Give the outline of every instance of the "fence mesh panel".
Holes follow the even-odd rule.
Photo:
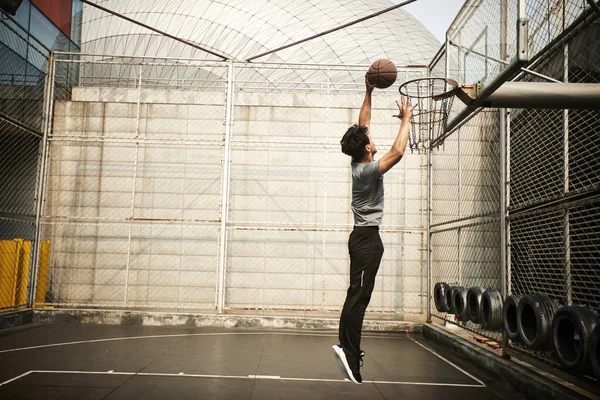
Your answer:
[[[201,72],[201,66],[141,62],[106,62],[68,57],[55,62],[55,98],[44,215],[45,237],[52,243],[47,302],[54,305],[83,305],[161,309],[210,309],[216,306],[219,222],[221,210],[222,167],[227,66],[208,66],[214,76]],[[79,86],[69,85],[75,75],[79,78]]]
[[[113,307],[198,309],[218,307],[221,301],[225,310],[253,310],[307,312],[340,312],[347,287],[347,237],[351,229],[349,159],[338,151],[341,136],[357,119],[364,92],[363,84],[346,83],[348,74],[364,74],[364,68],[234,64],[188,61],[187,66],[159,60],[99,60],[92,56],[68,57],[56,61],[54,115],[44,217],[45,237],[52,242],[47,303],[55,305],[87,305]],[[416,148],[394,172],[394,178],[386,187],[386,216],[383,234],[387,249],[372,302],[371,312],[393,314],[398,318],[406,313],[423,314],[425,202],[426,165],[421,150]],[[395,118],[397,93],[392,89],[375,93],[371,128],[382,154],[391,146],[400,122]],[[227,107],[231,107],[230,163],[224,165]],[[400,69],[399,80],[426,76],[425,68]],[[233,69],[233,99],[227,100],[228,67]],[[67,84],[78,76],[78,86]]]
[[[589,204],[576,205],[569,210],[569,253],[570,280],[568,288],[572,304],[588,307],[594,310],[600,310],[600,272],[598,268],[598,262],[600,254],[600,245],[597,234],[600,227],[600,203],[597,199]]]
[[[564,143],[563,110],[523,110],[520,112],[516,111],[512,113],[511,132],[511,206],[516,208],[541,201],[555,199],[561,196],[564,192],[563,175],[563,155]]]
[[[509,285],[513,294],[541,293],[564,305],[579,305],[600,312],[600,298],[598,294],[597,259],[600,249],[598,239],[598,187],[600,180],[600,156],[599,139],[600,115],[596,110],[513,110],[511,121],[511,199],[510,230],[511,240],[510,255],[511,267]],[[557,80],[575,83],[598,83],[600,79],[600,49],[597,39],[599,32],[597,15],[582,2],[557,2],[552,9],[537,3],[536,19],[539,32],[530,37],[530,46],[538,50],[555,41],[541,53],[530,69]],[[525,349],[526,353],[558,366],[556,356],[550,352],[538,352]],[[543,78],[526,75],[518,77],[518,81],[543,81]]]
[[[241,65],[235,69],[236,89],[233,130],[225,304],[230,309],[290,310],[302,312],[340,312],[347,288],[347,239],[353,224],[350,203],[349,159],[339,151],[339,140],[348,127],[357,121],[364,90],[362,86],[342,80],[349,74],[364,74],[364,68],[333,67],[316,69],[310,66],[263,65],[255,67]],[[370,307],[372,313],[422,314],[422,234],[424,226],[424,184],[426,177],[422,154],[415,148],[393,174],[393,183],[386,185],[386,212],[382,237],[387,246]],[[397,133],[398,121],[393,119],[396,91],[390,90],[374,92],[371,129],[382,154],[388,149]],[[399,69],[399,81],[426,76],[425,69]],[[276,76],[267,82],[255,80],[257,75]],[[404,274],[398,271],[399,262],[407,268]],[[409,249],[399,254],[397,249]]]
[[[39,163],[42,146],[43,112],[44,95],[48,52],[32,39],[28,39],[28,34],[7,18],[0,19],[0,311],[10,311],[27,306],[30,283],[30,274],[34,247]]]
[[[593,260],[598,251],[596,218],[599,175],[598,125],[600,114],[593,110],[569,110],[511,109],[509,130],[510,153],[509,244],[510,275],[507,291],[518,294],[543,293],[564,304],[586,305],[598,311]],[[499,116],[481,110],[469,121],[445,137],[439,146],[432,148],[432,282],[448,280],[454,284],[463,278],[465,272],[462,261],[468,247],[478,240],[465,235],[459,221],[477,220],[477,210],[470,208],[464,198],[470,190],[468,184],[480,173],[468,173],[470,159],[466,156],[463,142],[474,125],[480,124],[486,133],[499,132]],[[529,25],[527,43],[532,61],[528,68],[542,76],[522,72],[515,80],[526,82],[546,82],[548,78],[560,81],[598,83],[598,30],[597,17],[585,1],[528,1],[524,4]],[[467,3],[448,34],[450,44],[431,66],[432,75],[444,74],[461,82],[470,83],[469,77],[485,84],[502,70],[502,64],[492,60],[486,63],[484,59],[493,57],[495,34],[502,3],[507,6],[509,20],[515,15],[517,2],[475,1]],[[476,196],[482,214],[492,218],[500,211],[500,173],[502,166],[498,151],[487,163],[487,175],[476,186],[478,192],[487,194]],[[495,288],[501,291],[500,235],[489,241],[493,262],[497,263]],[[509,62],[516,42],[513,29],[508,29],[506,54]],[[477,326],[460,324],[499,341],[500,334],[479,331]],[[485,277],[481,276],[469,283],[486,287]],[[552,363],[551,354],[530,353]],[[490,142],[490,148],[499,149],[499,136]],[[453,321],[453,316],[442,315],[433,310],[434,315]],[[490,114],[489,122],[481,124],[484,112]],[[483,151],[476,160],[483,163],[487,153]],[[467,44],[468,50],[461,48],[460,43]],[[492,49],[480,47],[487,43]]]
[[[439,282],[458,285],[468,288],[476,286],[497,290],[501,289],[499,212],[500,208],[500,187],[499,114],[497,110],[485,110],[480,112],[446,139],[441,146],[432,148],[432,227],[431,242],[432,284]],[[457,321],[454,315],[439,312],[432,306],[433,315],[495,340],[499,340],[502,336],[497,332],[482,330],[479,324]]]
[[[501,270],[497,267],[500,263],[500,233],[499,221],[490,222],[432,233],[432,243],[434,266],[432,270],[432,283],[443,282],[468,288],[475,287],[481,287],[485,289],[501,290]],[[458,325],[480,335],[499,341],[501,340],[501,332],[485,330],[478,324],[468,321],[458,321],[454,315],[439,312],[433,308],[432,315]]]

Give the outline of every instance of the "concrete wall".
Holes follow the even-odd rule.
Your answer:
[[[46,234],[52,242],[52,295],[56,303],[165,308],[214,308],[218,267],[223,145],[226,97],[224,92],[212,92],[88,87],[73,89],[72,100],[56,102],[45,216]],[[232,309],[301,310],[311,312],[339,311],[345,296],[348,269],[347,238],[352,225],[349,158],[339,151],[339,140],[349,125],[356,123],[363,93],[275,92],[237,92],[233,115],[229,209],[226,247],[225,306]],[[426,274],[425,232],[426,158],[421,154],[407,152],[406,158],[385,177],[386,205],[382,236],[386,249],[369,309],[402,318],[411,315],[418,320],[425,312]],[[396,112],[395,94],[376,92],[371,128],[381,156],[389,148],[397,132],[399,121],[391,116]]]

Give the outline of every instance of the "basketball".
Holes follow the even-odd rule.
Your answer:
[[[370,67],[367,72],[367,80],[377,88],[383,89],[391,86],[395,81],[397,77],[397,69],[394,63],[387,59],[379,59],[373,63]]]

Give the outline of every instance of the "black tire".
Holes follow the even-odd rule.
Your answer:
[[[590,344],[589,361],[597,379],[600,379],[600,324],[597,324],[591,335],[590,340]]]
[[[468,290],[467,295],[467,306],[469,318],[473,323],[480,324],[482,323],[482,316],[481,303],[483,294],[486,289],[479,287],[473,287]]]
[[[552,349],[552,322],[554,315],[558,309],[558,305],[548,297],[540,294],[524,295],[519,302],[518,309],[518,328],[520,339],[528,348],[535,350],[548,350]]]
[[[489,289],[483,293],[481,302],[482,322],[482,328],[493,331],[496,331],[502,327],[503,319],[502,315],[503,303],[502,295],[498,291]]]
[[[438,312],[447,313],[450,308],[447,302],[446,295],[446,291],[450,289],[452,285],[449,285],[443,282],[437,282],[434,287],[434,300],[435,306]]]
[[[552,331],[553,345],[559,362],[562,366],[575,372],[581,374],[589,372],[591,367],[589,358],[590,350],[590,341],[592,333],[599,322],[597,315],[592,311],[584,307],[570,306],[559,309],[555,314],[552,325]]]
[[[503,323],[504,329],[509,339],[515,342],[520,340],[518,325],[518,305],[520,301],[523,296],[519,295],[510,295],[505,299],[503,309]]]
[[[454,309],[453,298],[453,290],[459,286],[449,286],[446,291],[445,294],[446,303],[448,306],[448,311],[446,311],[450,314],[456,314],[456,310]]]
[[[469,315],[467,304],[467,297],[468,289],[464,287],[455,287],[452,291],[452,296],[453,306],[457,320],[465,322],[470,320]]]

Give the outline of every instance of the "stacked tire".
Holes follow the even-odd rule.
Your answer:
[[[451,290],[451,286],[443,282],[437,282],[434,287],[434,301],[436,309],[440,312],[444,312],[446,313],[450,311],[450,305],[447,298],[447,291]]]
[[[596,377],[600,380],[600,324],[597,324],[591,335],[590,339],[589,360],[593,371]]]
[[[469,289],[461,286],[457,286],[452,289],[451,295],[452,301],[452,309],[457,320],[462,322],[466,322],[470,320],[469,315],[469,311],[467,307],[467,294]]]
[[[502,297],[498,291],[486,289],[481,287],[474,287],[468,288],[461,286],[448,284],[444,282],[439,282],[434,285],[434,301],[437,311],[450,314],[454,314],[457,320],[462,322],[466,322],[470,321],[476,324],[481,324],[484,329],[497,330],[501,328],[502,324]]]
[[[552,323],[554,316],[558,309],[558,304],[546,296],[538,294],[523,295],[519,300],[517,309],[518,325],[518,333],[520,339],[529,349],[545,351],[552,349]]]
[[[600,369],[598,363],[599,355],[598,350],[599,320],[597,315],[592,311],[583,307],[570,306],[564,307],[557,311],[552,323],[552,342],[558,361],[563,367],[577,374],[584,374],[593,373],[600,378]]]
[[[456,315],[457,320],[463,322],[472,321],[485,329],[495,331],[502,327],[511,341],[521,343],[531,350],[553,352],[562,367],[576,374],[593,374],[600,380],[600,320],[597,313],[585,307],[575,306],[561,306],[550,297],[540,294],[509,295],[504,300],[498,291],[476,287],[469,288],[438,282],[434,288],[435,307],[438,311]]]
[[[562,307],[547,296],[539,294],[520,295],[508,296],[505,302],[504,311],[504,328],[509,338],[515,342],[520,342],[530,349],[554,353],[556,358],[563,368],[577,374],[593,374],[600,380],[600,322],[596,313],[588,308],[576,306],[568,306]]]
[[[482,328],[493,331],[495,331],[501,328],[503,323],[503,316],[502,312],[503,308],[503,301],[502,296],[499,291],[487,289],[483,294],[481,300]]]
[[[510,295],[505,298],[503,309],[503,326],[508,338],[514,342],[519,342],[518,315],[518,306],[520,299],[523,297],[519,295]]]

